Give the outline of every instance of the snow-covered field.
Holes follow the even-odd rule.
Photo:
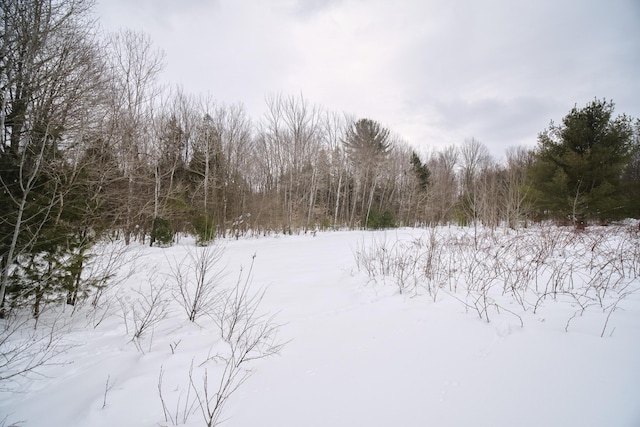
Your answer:
[[[186,237],[171,248],[132,247],[126,250],[127,263],[118,267],[119,280],[104,292],[94,308],[89,302],[72,312],[71,307],[50,307],[37,329],[44,332],[54,322],[64,352],[32,374],[4,384],[0,402],[0,426],[133,426],[206,425],[206,398],[213,409],[221,378],[228,378],[232,390],[217,420],[228,426],[248,427],[261,426],[640,426],[640,291],[640,238],[636,223],[623,226],[591,227],[582,233],[556,227],[488,231],[469,228],[403,229],[374,232],[352,231],[320,232],[316,234],[246,238],[217,243],[225,249],[215,268],[225,267],[226,275],[219,279],[207,305],[191,323],[181,303],[175,277],[179,263],[184,280],[193,286],[188,263],[204,251]],[[229,333],[229,324],[222,320],[220,301],[235,301],[228,292],[237,284],[251,286],[243,302],[260,302],[257,312],[240,312],[238,329],[257,339],[235,371],[230,366],[247,344],[231,345],[247,338],[240,333]],[[3,344],[3,354],[30,334],[16,334]],[[275,355],[263,358],[279,344],[285,344]],[[264,290],[263,299],[249,299]]]

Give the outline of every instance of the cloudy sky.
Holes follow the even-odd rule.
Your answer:
[[[210,94],[218,102],[243,104],[253,119],[260,119],[265,109],[265,96],[270,94],[303,95],[309,102],[337,112],[378,120],[420,151],[436,149],[473,137],[486,144],[498,159],[508,146],[534,146],[538,133],[548,126],[550,120],[560,121],[576,103],[580,107],[597,97],[614,100],[617,112],[640,118],[640,1],[634,0],[230,0],[98,0],[97,14],[105,32],[126,28],[145,32],[167,54],[163,80],[196,94]]]

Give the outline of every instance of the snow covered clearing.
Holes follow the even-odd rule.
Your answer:
[[[580,234],[569,228],[537,227],[516,231],[447,227],[370,232],[342,231],[218,241],[219,257],[209,256],[188,237],[169,248],[129,247],[110,286],[78,307],[50,305],[35,330],[28,317],[3,320],[1,378],[41,359],[42,367],[1,381],[0,426],[168,426],[172,425],[285,426],[640,426],[640,240],[637,223],[617,226],[591,227]],[[102,247],[102,260],[120,243]],[[211,269],[195,268],[200,260]]]

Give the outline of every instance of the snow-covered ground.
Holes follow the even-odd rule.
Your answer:
[[[482,230],[479,239],[472,228],[404,229],[374,232],[341,231],[293,236],[276,236],[223,241],[224,251],[217,267],[225,266],[227,272],[215,292],[248,282],[253,293],[266,289],[254,320],[279,325],[276,343],[285,343],[279,354],[242,363],[237,379],[247,379],[229,396],[219,420],[228,426],[333,426],[640,426],[640,254],[640,239],[633,224],[625,227],[591,227],[584,233],[550,227],[507,232]],[[53,307],[41,318],[40,331],[55,320],[67,330],[61,343],[68,350],[29,377],[5,384],[0,399],[0,425],[36,426],[206,426],[198,399],[215,397],[231,348],[221,337],[212,302],[193,323],[176,299],[177,289],[171,269],[200,251],[189,237],[169,248],[131,247],[118,273],[121,280],[106,291],[95,309],[88,303],[75,311]],[[159,309],[150,327],[135,340],[133,336],[153,295]],[[269,347],[259,347],[251,355],[260,356]],[[245,367],[253,374],[244,378]]]

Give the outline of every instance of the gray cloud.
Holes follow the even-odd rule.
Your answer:
[[[613,99],[620,111],[640,118],[640,78],[640,3],[634,0],[582,0],[515,2],[508,0],[466,1],[424,0],[278,0],[267,2],[255,0],[228,0],[175,2],[167,0],[102,0],[98,12],[107,28],[130,27],[148,32],[157,45],[167,51],[167,79],[195,92],[210,92],[213,97],[225,102],[243,102],[251,115],[258,119],[264,108],[264,95],[276,92],[299,94],[330,109],[378,119],[413,145],[424,148],[460,143],[472,136],[486,143],[497,157],[508,145],[535,144],[537,134],[553,119],[560,120],[574,104],[583,105],[595,97]]]
[[[341,2],[341,0],[295,0],[292,6],[292,9],[295,14],[301,18],[309,18],[318,13],[324,11],[329,8]]]

